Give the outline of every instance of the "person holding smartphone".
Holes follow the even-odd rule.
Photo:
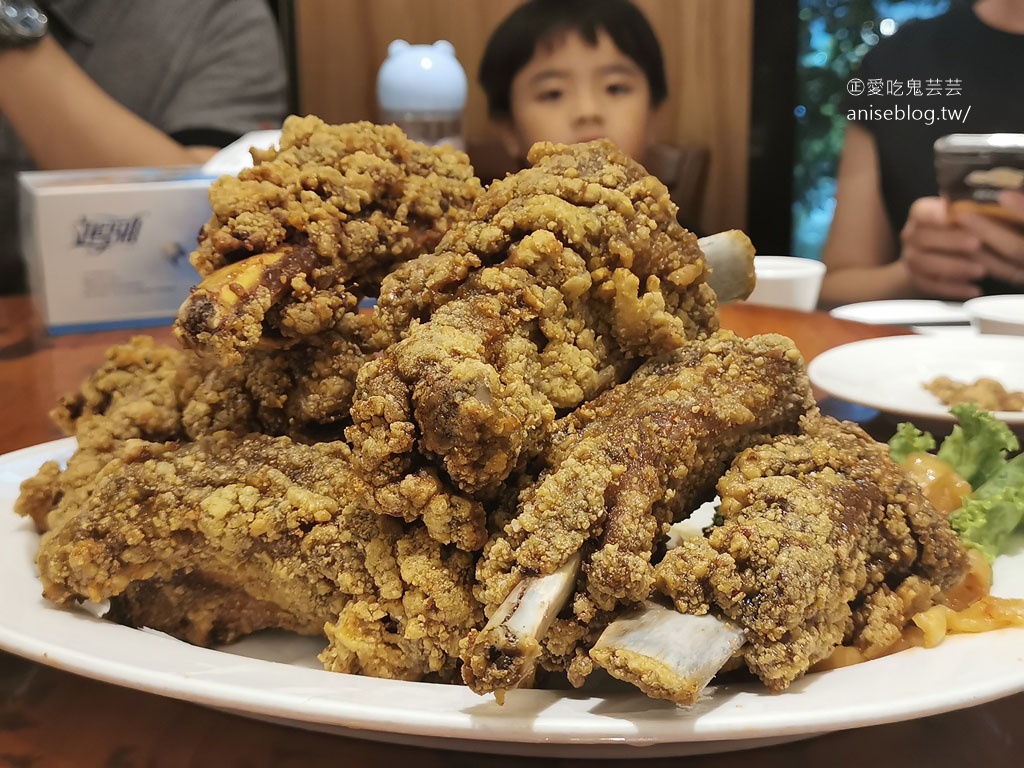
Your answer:
[[[907,298],[965,300],[986,293],[1024,292],[1024,228],[1005,218],[974,213],[954,214],[938,195],[933,152],[934,140],[951,133],[1024,133],[1024,101],[1015,95],[1024,91],[1024,0],[979,0],[972,5],[959,5],[936,19],[911,22],[870,51],[849,86],[850,96],[844,106],[849,121],[838,171],[835,214],[823,254],[827,269],[819,302],[825,307],[861,301]],[[998,199],[1011,215],[1024,221],[1024,194],[1007,190]]]

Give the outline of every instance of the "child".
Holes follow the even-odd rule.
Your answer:
[[[645,17],[629,0],[528,0],[501,23],[489,40],[482,59],[479,80],[487,95],[489,115],[497,124],[505,149],[520,161],[536,141],[572,143],[607,137],[627,154],[641,162],[653,139],[654,116],[668,93],[660,44]]]

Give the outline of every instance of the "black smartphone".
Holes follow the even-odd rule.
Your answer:
[[[992,134],[952,134],[940,138],[934,142],[935,171],[940,195],[947,200],[954,215],[959,211],[973,211],[1015,222],[1024,225],[1024,220],[998,203],[999,193],[1009,189],[1024,192],[1024,134],[996,133]]]

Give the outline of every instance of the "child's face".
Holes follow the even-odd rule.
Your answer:
[[[653,116],[649,85],[642,69],[630,58],[621,52],[607,33],[599,31],[596,45],[590,46],[578,32],[570,31],[550,45],[539,45],[532,58],[513,78],[511,93],[511,120],[503,126],[507,148],[518,157],[524,157],[528,149],[537,141],[549,141],[569,144],[601,138],[608,138],[630,157],[640,160],[651,139]]]

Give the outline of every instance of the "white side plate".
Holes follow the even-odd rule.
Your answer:
[[[850,304],[837,307],[829,313],[834,317],[870,324],[909,325],[956,324],[969,325],[970,319],[960,303],[931,300],[885,300]]]
[[[1024,391],[1024,337],[993,336],[898,336],[858,341],[830,349],[813,359],[808,366],[808,374],[813,384],[833,396],[892,414],[929,421],[954,422],[949,409],[924,388],[924,384],[942,375],[967,384],[985,376],[996,379],[1008,390]],[[1012,425],[1024,425],[1024,412],[996,412],[998,419]]]

